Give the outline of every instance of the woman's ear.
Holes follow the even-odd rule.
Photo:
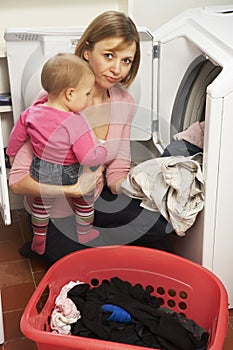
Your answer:
[[[89,60],[89,50],[84,50],[83,54],[83,58],[87,61]]]
[[[88,50],[85,50],[83,53],[83,57],[87,62],[89,59],[89,54]]]
[[[83,57],[87,62],[89,59],[89,42],[87,41],[86,40],[85,45],[83,52]]]

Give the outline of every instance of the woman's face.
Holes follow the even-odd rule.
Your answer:
[[[106,89],[108,89],[115,85],[118,82],[125,78],[130,70],[135,55],[136,49],[136,43],[134,42],[125,47],[121,49],[113,49],[119,46],[122,42],[122,38],[107,38],[95,43],[93,51],[87,50],[84,53],[84,57],[89,63],[92,67],[94,71],[96,79],[96,87],[100,87]]]

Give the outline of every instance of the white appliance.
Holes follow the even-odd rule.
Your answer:
[[[197,120],[205,120],[204,162],[203,168],[206,189],[205,208],[184,238],[174,240],[177,253],[201,264],[216,274],[226,286],[229,296],[229,306],[233,308],[233,229],[231,225],[233,189],[231,174],[231,159],[230,152],[233,148],[233,35],[233,4],[232,7],[217,7],[197,8],[186,11],[165,24],[153,34],[144,28],[139,28],[141,40],[142,58],[138,77],[130,90],[138,104],[131,134],[132,140],[144,141],[152,139],[157,150],[161,152],[172,139],[173,134],[186,128]],[[30,104],[40,89],[40,71],[43,63],[52,55],[59,51],[73,51],[76,43],[85,28],[79,27],[61,27],[57,28],[15,28],[6,30],[5,36],[14,115],[15,121],[22,110]]]

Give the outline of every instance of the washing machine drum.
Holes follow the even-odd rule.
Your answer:
[[[201,55],[194,60],[190,65],[187,70],[183,78],[177,93],[172,113],[171,120],[171,127],[170,131],[171,139],[172,140],[173,135],[188,128],[189,126],[197,121],[203,121],[205,117],[206,92],[207,88],[211,83],[218,75],[221,72],[222,68],[213,64],[212,62]]]

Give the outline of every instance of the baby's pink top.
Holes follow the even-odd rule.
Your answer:
[[[130,129],[132,120],[134,113],[134,100],[126,91],[118,87],[112,87],[109,91],[111,102],[111,114],[109,128],[104,146],[107,150],[108,154],[105,164],[105,176],[96,191],[96,199],[102,191],[102,189],[106,180],[107,186],[128,174],[130,167]],[[31,146],[29,142],[26,142],[20,149],[15,158],[13,166],[10,172],[9,181],[9,185],[16,183],[28,175],[33,155]],[[73,214],[72,213],[68,199],[60,195],[56,200],[52,209],[51,217],[55,218],[60,217],[65,217]],[[27,196],[25,199],[25,208],[29,213],[33,198]]]
[[[106,149],[98,142],[82,114],[78,113],[63,111],[47,106],[47,97],[36,102],[22,113],[13,128],[10,135],[7,150],[7,155],[14,157],[28,138],[30,138],[33,151],[36,156],[41,159],[58,164],[67,165],[77,163],[88,166],[96,166],[104,163],[106,159],[107,153]]]

